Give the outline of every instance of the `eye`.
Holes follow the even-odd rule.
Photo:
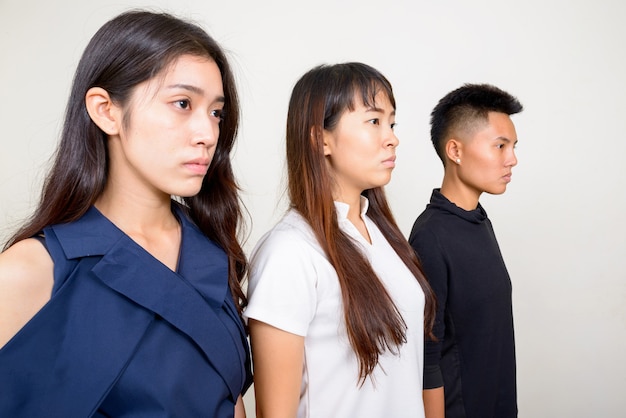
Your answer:
[[[372,119],[368,120],[368,123],[375,125],[379,125],[380,123],[379,119],[377,118]]]
[[[392,130],[396,127],[397,123],[395,122],[390,125],[390,126]]]
[[[190,108],[190,101],[187,99],[179,99],[181,100],[176,100],[174,103],[174,105],[181,109],[186,110]]]
[[[505,145],[506,144],[498,144],[495,146],[499,149],[503,149]]]
[[[219,120],[220,122],[223,121],[225,114],[226,113],[222,110],[224,109],[215,109],[210,112],[210,114],[211,116]]]

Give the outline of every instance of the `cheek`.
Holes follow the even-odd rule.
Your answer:
[[[379,146],[371,141],[366,141],[364,140],[358,144],[353,147],[349,152],[348,150],[348,155],[355,160],[362,161],[366,163],[375,163],[381,157],[382,151],[382,147]]]
[[[143,161],[143,165],[150,166],[161,165],[174,157],[178,153],[175,139],[166,131],[148,128],[136,133],[131,140],[131,148],[135,158]]]
[[[473,165],[479,168],[483,168],[484,170],[488,170],[492,167],[496,166],[502,158],[502,152],[487,148],[473,154],[472,157]]]

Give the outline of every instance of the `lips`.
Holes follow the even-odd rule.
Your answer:
[[[383,165],[393,168],[395,165],[396,156],[391,156],[391,157],[382,161]]]
[[[204,175],[207,171],[210,164],[211,160],[207,158],[200,158],[192,160],[185,162],[183,165],[193,173],[196,174]]]

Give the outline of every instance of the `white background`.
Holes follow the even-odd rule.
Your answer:
[[[369,63],[384,73],[393,84],[397,102],[398,164],[388,190],[389,200],[405,235],[427,202],[433,187],[439,186],[443,170],[429,141],[429,112],[441,96],[466,82],[490,82],[518,96],[526,110],[513,118],[518,130],[518,165],[505,196],[485,196],[481,200],[492,220],[513,281],[517,349],[520,417],[623,417],[626,413],[626,228],[624,218],[626,211],[626,141],[626,3],[620,0],[434,1],[335,1],[321,0],[302,3],[290,0],[258,1],[161,0],[149,3],[129,0],[87,2],[82,0],[0,0],[0,238],[5,240],[34,207],[49,158],[55,146],[74,69],[89,38],[107,20],[129,7],[146,6],[196,20],[228,50],[236,72],[243,106],[243,124],[235,156],[235,168],[250,215],[247,251],[284,211],[284,127],[289,94],[297,78],[314,65],[354,60]]]

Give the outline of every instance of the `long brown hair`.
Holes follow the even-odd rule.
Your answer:
[[[86,110],[85,95],[90,88],[97,86],[105,89],[116,103],[124,109],[135,86],[158,75],[179,57],[186,54],[207,57],[215,61],[221,73],[225,98],[224,111],[216,151],[199,193],[195,196],[182,199],[188,214],[204,234],[217,243],[227,252],[229,263],[229,285],[239,312],[247,302],[240,285],[247,268],[247,260],[237,238],[242,217],[238,188],[232,170],[230,155],[237,133],[239,120],[239,103],[233,75],[225,54],[217,42],[198,26],[167,14],[142,11],[129,11],[114,18],[101,27],[89,42],[77,67],[67,107],[63,129],[52,167],[46,178],[38,207],[30,218],[8,241],[5,248],[16,242],[33,236],[49,225],[71,222],[79,218],[93,205],[104,189],[108,176],[107,136],[90,118]]]
[[[367,259],[355,245],[350,237],[340,230],[332,194],[332,180],[325,161],[322,136],[323,130],[334,130],[344,112],[355,108],[354,100],[361,99],[364,105],[373,107],[377,93],[384,92],[395,109],[395,101],[391,86],[387,79],[375,69],[362,63],[346,63],[329,66],[323,65],[314,68],[301,77],[294,87],[289,105],[286,134],[289,195],[292,207],[306,219],[338,275],[344,308],[344,316],[350,343],[358,358],[359,364],[359,380],[362,384],[378,364],[379,356],[387,350],[393,351],[406,341],[406,325],[399,311]],[[432,336],[435,308],[435,296],[425,278],[418,259],[399,229],[393,217],[382,188],[376,188],[363,191],[362,195],[369,199],[368,215],[381,231],[398,255],[416,278],[425,294],[424,330],[427,335]]]

